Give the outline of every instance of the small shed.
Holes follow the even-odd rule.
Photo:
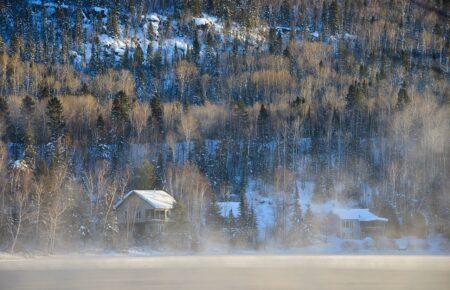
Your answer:
[[[336,216],[338,221],[338,233],[339,237],[346,239],[362,239],[368,237],[375,237],[384,235],[385,227],[388,219],[378,216],[369,211],[369,209],[357,208],[347,209],[349,208],[336,208],[332,210],[332,214]]]

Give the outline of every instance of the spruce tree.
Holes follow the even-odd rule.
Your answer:
[[[319,174],[316,176],[316,180],[315,182],[313,199],[314,201],[322,203],[326,201],[328,197],[327,195],[325,182],[323,174]]]
[[[133,55],[133,66],[135,69],[139,69],[142,66],[144,59],[143,51],[140,45],[138,43],[137,45]]]
[[[128,68],[129,66],[130,59],[129,54],[129,49],[128,44],[125,48],[124,52],[121,58],[121,64],[123,68]]]
[[[118,13],[116,8],[112,8],[108,18],[107,28],[108,32],[108,34],[114,37],[117,37],[119,34],[118,17]]]
[[[308,205],[303,221],[302,232],[302,239],[305,244],[308,245],[312,243],[314,238],[314,230],[313,226],[314,222],[314,216],[311,209],[310,205]]]
[[[192,51],[192,58],[195,64],[196,62],[197,66],[200,62],[200,43],[199,41],[197,32],[194,32],[193,46]]]
[[[330,5],[329,12],[329,16],[328,21],[331,32],[334,34],[339,32],[341,23],[340,15],[339,6],[336,0],[334,0]]]
[[[7,102],[4,96],[0,96],[0,118],[3,119],[6,117],[9,111],[9,107]]]
[[[276,29],[274,28],[270,28],[269,31],[269,40],[268,38],[269,46],[269,53],[274,54],[276,53],[277,49],[277,36]]]
[[[290,26],[292,20],[292,16],[291,12],[292,10],[290,2],[288,0],[284,0],[281,4],[279,12],[279,21],[281,24],[282,25],[286,26]]]
[[[189,227],[188,218],[185,206],[181,199],[178,199],[173,208],[171,214],[171,221],[168,225],[168,233],[173,237],[170,241],[177,247],[182,248],[186,247],[191,238],[189,232]]]
[[[54,142],[56,140],[63,135],[65,124],[63,113],[63,109],[62,105],[60,101],[57,97],[53,97],[48,101],[46,113],[48,119],[47,123],[50,129],[51,134],[51,138]]]
[[[81,8],[77,8],[76,13],[75,20],[73,28],[73,36],[74,42],[76,45],[78,50],[80,48],[82,44],[83,28],[83,19],[82,12]]]
[[[160,77],[163,65],[163,58],[161,52],[161,50],[156,50],[158,51],[155,51],[151,64],[152,74],[153,77],[159,79]]]
[[[36,151],[34,145],[34,135],[32,130],[30,126],[25,130],[24,143],[24,160],[29,168],[34,170],[35,166]]]
[[[144,160],[139,166],[135,168],[132,181],[133,187],[134,189],[143,190],[149,190],[154,189],[154,188],[156,181],[155,167],[147,160]]]
[[[216,198],[214,192],[213,194],[212,192],[206,217],[206,223],[209,229],[213,231],[219,231],[222,227],[223,223],[223,219],[220,213],[220,208],[216,202]]]
[[[158,136],[161,137],[164,135],[165,128],[164,121],[164,110],[163,105],[159,96],[159,94],[155,93],[150,103],[151,113],[151,123],[152,127],[157,130],[156,131]]]
[[[151,69],[151,65],[153,60],[153,46],[151,42],[150,42],[147,47],[146,54],[146,67],[147,69]]]
[[[0,55],[2,55],[5,51],[5,44],[3,39],[1,35],[0,36]]]
[[[257,131],[259,140],[263,142],[267,142],[270,138],[270,116],[269,112],[264,105],[263,103],[260,108],[258,117],[257,122]]]
[[[164,158],[162,153],[161,151],[158,155],[158,157],[155,170],[155,181],[154,188],[157,189],[163,189],[164,187],[165,182],[166,170],[164,162]]]
[[[105,146],[107,135],[105,124],[105,121],[102,115],[103,114],[99,114],[96,121],[95,134],[95,136],[96,158],[105,159],[108,155],[108,148]]]
[[[154,30],[154,28],[152,22],[149,22],[147,25],[147,36],[150,42],[156,40],[156,34]],[[151,44],[152,43],[148,44],[151,45]]]
[[[190,2],[192,12],[194,17],[199,17],[201,16],[202,6],[201,8],[202,1],[200,0],[191,0],[191,4]]]
[[[96,138],[98,143],[102,143],[105,141],[106,133],[105,122],[102,114],[99,114],[96,121]]]
[[[300,201],[300,197],[298,189],[298,188],[295,183],[294,185],[295,189],[294,198],[293,222],[292,226],[291,235],[291,244],[297,246],[298,246],[301,238],[302,232],[303,222],[302,211]]]
[[[204,140],[203,140],[196,138],[194,141],[194,154],[189,154],[189,156],[193,156],[194,160],[195,163],[200,171],[204,174],[207,172],[207,161],[205,144]]]
[[[228,231],[229,241],[232,246],[233,246],[236,244],[237,232],[237,226],[236,222],[232,209],[230,209],[228,216],[228,226],[227,224]]]
[[[397,103],[396,106],[397,110],[403,110],[410,102],[410,98],[407,91],[407,82],[405,81],[403,81],[402,85],[398,93]]]
[[[35,109],[35,102],[31,96],[27,95],[22,99],[21,112],[21,113],[24,119],[26,128],[30,127],[32,118],[33,113],[34,115]]]
[[[116,95],[113,101],[112,110],[111,108],[112,123],[115,133],[116,142],[121,142],[125,141],[124,138],[129,135],[129,130],[128,130],[130,123],[131,102],[130,99],[126,93],[120,90]]]
[[[53,151],[51,157],[51,161],[49,169],[51,174],[58,171],[67,163],[66,156],[66,151],[63,142],[62,138],[59,138],[54,142],[54,146]]]
[[[327,1],[323,1],[322,3],[321,20],[322,25],[321,28],[323,34],[327,34],[329,27],[329,16],[328,18],[329,13],[328,12]],[[317,14],[317,17],[318,19],[318,15]],[[318,13],[318,11],[316,12]]]

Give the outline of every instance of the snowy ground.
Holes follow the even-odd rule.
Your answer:
[[[94,290],[175,289],[191,290],[222,289],[281,289],[285,290],[294,289],[347,289],[424,289],[445,290],[450,284],[450,258],[433,256],[309,256],[287,255],[237,255],[232,256],[181,256],[159,257],[57,257],[26,260],[0,260],[0,289],[16,290],[21,289],[49,290],[72,289]]]

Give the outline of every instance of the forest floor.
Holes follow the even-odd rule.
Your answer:
[[[21,289],[51,290],[56,289],[93,289],[97,290],[174,289],[178,290],[229,289],[362,289],[449,289],[450,281],[450,256],[392,256],[368,255],[364,256],[350,255],[219,255],[215,256],[161,256],[157,257],[69,256],[44,257],[31,259],[0,259],[0,289],[16,290]]]

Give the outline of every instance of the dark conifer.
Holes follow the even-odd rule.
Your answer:
[[[46,113],[48,120],[47,122],[50,129],[51,135],[52,140],[55,141],[56,140],[63,135],[65,124],[63,113],[63,109],[62,105],[60,101],[57,97],[53,97],[48,101]]]

